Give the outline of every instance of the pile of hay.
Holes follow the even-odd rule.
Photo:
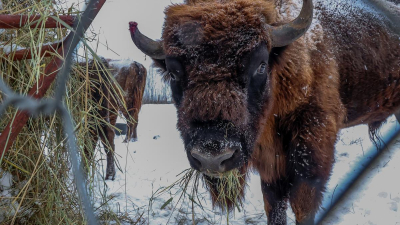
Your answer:
[[[66,147],[66,143],[62,129],[63,123],[58,115],[30,118],[27,124],[20,133],[8,152],[0,160],[0,224],[85,224],[84,216],[73,180],[73,176]],[[37,56],[30,60],[10,61],[5,55],[10,51],[14,51],[16,47],[31,48],[51,42],[61,41],[68,34],[68,29],[37,29],[26,27],[17,30],[0,30],[0,77],[15,91],[21,94],[27,94],[43,72],[50,58],[41,58]],[[88,71],[86,67],[75,65],[67,87],[65,102],[73,118],[75,125],[76,139],[81,153],[86,147],[92,149],[99,156],[100,150],[94,150],[96,146],[91,146],[89,128],[98,126],[100,122],[106,122],[96,114],[100,102],[93,102],[90,98],[90,90],[96,81],[89,81],[88,76]],[[24,14],[31,15],[40,14],[45,17],[52,15],[69,14],[75,14],[79,11],[74,8],[63,8],[60,3],[52,0],[39,1],[33,0],[0,0],[2,7],[0,14]],[[87,174],[89,194],[95,202],[95,213],[101,217],[102,222],[113,221],[119,221],[119,217],[108,208],[105,190],[101,189],[102,185],[98,185],[93,182],[103,175],[103,160],[88,162],[83,154],[80,154]],[[0,132],[16,115],[16,109],[10,106],[0,119]],[[47,93],[47,97],[54,95],[54,86]],[[4,96],[0,96],[0,102],[2,101]],[[84,52],[83,58],[88,57]]]

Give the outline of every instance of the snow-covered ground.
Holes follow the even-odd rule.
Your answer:
[[[122,143],[123,137],[118,135],[115,140],[117,157],[123,172],[117,171],[116,181],[106,181],[107,192],[112,198],[109,203],[117,212],[134,217],[141,215],[143,224],[161,225],[168,224],[192,224],[193,217],[197,225],[214,224],[227,224],[227,216],[219,211],[213,211],[208,193],[202,188],[198,189],[202,200],[203,209],[191,202],[187,196],[176,205],[180,195],[173,195],[179,188],[174,188],[170,191],[160,196],[155,194],[159,189],[170,185],[178,179],[177,175],[189,167],[183,145],[176,127],[176,112],[173,105],[144,105],[139,116],[138,142],[126,144]],[[322,224],[360,224],[393,225],[400,224],[400,184],[399,180],[400,166],[400,151],[395,146],[385,156],[381,162],[373,167],[367,178],[359,188],[357,192],[348,197],[346,203],[338,208],[334,216]],[[368,151],[372,144],[369,140],[366,126],[359,126],[343,130],[336,146],[336,163],[325,196],[325,203],[329,203],[332,196],[337,188],[338,183],[353,170],[352,168],[359,158]],[[259,178],[257,174],[252,174],[248,183],[244,208],[241,212],[235,211],[234,215],[230,215],[228,223],[234,225],[245,224],[267,224],[267,219],[264,210]],[[392,126],[398,126],[394,118],[390,118],[388,122],[382,129],[382,134]],[[293,213],[288,209],[288,224],[295,224]],[[172,198],[171,202],[165,206],[166,202]]]

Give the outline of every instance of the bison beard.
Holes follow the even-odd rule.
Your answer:
[[[223,210],[230,211],[235,207],[241,207],[243,202],[245,186],[246,187],[247,169],[244,165],[239,169],[234,171],[230,171],[226,174],[221,177],[210,177],[206,175],[203,175],[203,181],[206,188],[210,191],[213,205],[213,207],[218,207]]]
[[[397,111],[400,105],[400,37],[391,30],[388,25],[398,23],[378,13],[386,11],[371,8],[360,0],[314,0],[315,8],[314,24],[310,26],[313,13],[313,6],[311,0],[304,0],[301,12],[297,0],[226,0],[222,1],[204,0],[188,0],[184,3],[167,7],[162,40],[154,41],[141,34],[136,23],[130,22],[131,38],[138,48],[151,57],[171,84],[172,93],[178,116],[178,128],[184,141],[187,155],[191,166],[205,174],[205,182],[211,193],[214,205],[233,209],[234,203],[228,200],[219,201],[220,194],[217,187],[221,185],[222,180],[214,177],[238,168],[241,174],[246,174],[250,166],[260,173],[266,213],[270,224],[286,224],[286,210],[288,201],[296,216],[296,224],[311,224],[320,206],[326,183],[329,179],[334,159],[334,147],[339,129],[360,124],[368,124],[372,135],[382,122],[390,115]],[[239,203],[243,197],[244,185],[239,185],[242,189],[236,191]],[[392,5],[392,10],[400,10]]]

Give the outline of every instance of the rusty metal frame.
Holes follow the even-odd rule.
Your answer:
[[[68,150],[71,161],[75,182],[83,207],[88,224],[97,224],[97,220],[94,214],[92,204],[86,190],[86,184],[79,160],[79,156],[76,141],[74,137],[73,122],[69,113],[63,103],[63,98],[65,94],[65,85],[69,77],[69,73],[71,66],[73,52],[88,28],[106,1],[107,0],[91,0],[82,15],[73,20],[73,29],[61,44],[57,44],[45,46],[45,50],[56,51],[57,55],[51,59],[50,63],[46,66],[44,74],[40,76],[39,81],[30,90],[27,97],[20,95],[14,92],[0,79],[0,89],[5,97],[3,102],[0,106],[0,115],[2,115],[8,106],[13,105],[19,109],[15,119],[7,125],[0,135],[0,161],[13,143],[25,124],[31,116],[35,116],[39,114],[44,114],[48,115],[57,112],[60,114],[64,122],[64,132],[68,142]],[[32,23],[31,19],[40,22],[39,18],[35,18],[20,16],[12,16],[12,20],[19,20],[20,24],[9,23],[7,29],[23,27],[23,25],[37,27],[37,23]],[[42,99],[57,76],[58,89],[53,99],[48,98]],[[46,28],[55,27],[59,27],[60,23],[50,20],[44,22]],[[21,54],[27,58],[31,55],[29,50],[24,50]],[[16,59],[23,59],[23,57],[19,58],[18,53]],[[72,19],[70,17],[62,19]],[[64,56],[62,59],[58,55]],[[3,26],[7,26],[2,22]],[[67,24],[72,22],[70,20]]]

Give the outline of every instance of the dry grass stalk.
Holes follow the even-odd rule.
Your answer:
[[[235,169],[222,174],[218,177],[210,178],[193,169],[187,169],[176,176],[179,177],[175,182],[168,186],[160,189],[153,194],[153,199],[166,194],[172,195],[172,197],[167,200],[161,208],[165,207],[169,204],[174,203],[174,198],[177,198],[170,215],[176,210],[179,204],[183,205],[184,201],[187,199],[191,202],[192,208],[192,222],[195,223],[195,207],[198,207],[203,210],[204,197],[199,192],[199,185],[204,185],[211,193],[211,197],[213,200],[213,208],[219,208],[226,213],[226,218],[228,225],[231,211],[232,212],[235,206],[240,211],[243,204],[242,200],[244,187],[246,184],[246,174],[242,174],[239,170]],[[171,194],[175,189],[179,189],[175,193]]]
[[[0,179],[6,175],[11,175],[12,184],[7,190],[7,194],[0,189],[0,224],[86,224],[74,184],[62,129],[63,123],[57,114],[49,117],[41,116],[29,119],[27,124],[19,135],[9,151],[5,155],[0,157]],[[17,30],[5,30],[0,36],[0,76],[13,90],[26,95],[32,87],[38,80],[49,60],[40,56],[40,49],[36,48],[46,43],[53,43],[62,40],[69,31],[63,28],[49,29],[38,29],[27,26]],[[73,69],[73,75],[68,82],[65,103],[74,118],[77,141],[81,152],[86,148],[92,149],[95,155],[99,153],[91,143],[87,141],[91,137],[90,128],[97,126],[105,120],[96,113],[99,102],[93,102],[89,96],[95,82],[87,79],[88,70],[76,65]],[[119,221],[119,215],[113,212],[107,203],[108,199],[107,194],[101,185],[95,184],[99,177],[103,177],[102,170],[102,161],[86,161],[85,167],[87,174],[89,192],[96,204],[98,215],[107,215],[103,221]],[[69,9],[62,9],[51,0],[37,1],[2,0],[3,9],[0,13],[24,13],[28,15],[34,15],[38,14],[45,18],[51,15],[63,14],[68,11],[72,14],[76,14],[77,10],[73,8]],[[32,49],[32,60],[11,61],[4,50],[5,45]],[[10,107],[0,119],[0,130],[3,130],[7,123],[14,120],[16,116],[16,109]],[[54,96],[54,87],[48,91],[47,96]],[[111,91],[121,93],[112,86]],[[4,97],[0,95],[0,103]],[[81,154],[84,161],[86,156]]]

